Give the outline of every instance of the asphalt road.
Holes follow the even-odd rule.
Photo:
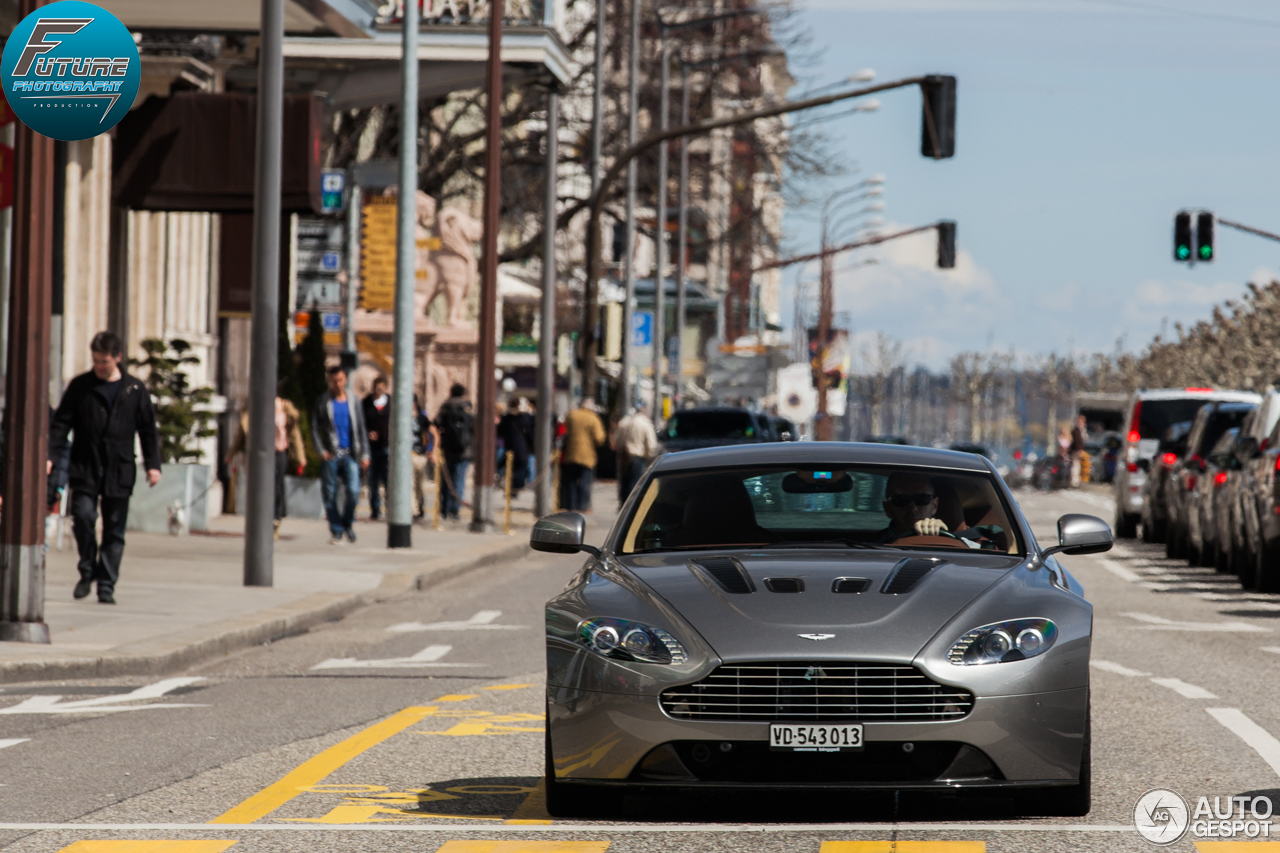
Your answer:
[[[1006,803],[882,797],[677,797],[631,799],[616,823],[551,821],[542,809],[542,602],[561,588],[582,561],[575,557],[532,556],[357,612],[341,621],[165,678],[0,686],[0,849],[35,853],[258,853],[262,851],[440,851],[444,853],[571,853],[752,850],[812,853],[1145,850],[1152,846],[1132,830],[1133,805],[1150,788],[1173,788],[1195,807],[1198,797],[1270,796],[1280,805],[1280,712],[1275,686],[1280,663],[1280,596],[1243,593],[1232,578],[1166,561],[1158,548],[1127,541],[1105,556],[1064,558],[1095,606],[1093,690],[1094,807],[1086,818],[1022,821]],[[1112,517],[1107,492],[1097,490],[1017,496],[1043,541],[1054,540],[1054,520],[1065,511]],[[1231,848],[1213,848],[1200,839],[1200,853],[1230,853]],[[1189,836],[1169,849],[1197,850]]]

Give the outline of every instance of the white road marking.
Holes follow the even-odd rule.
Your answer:
[[[1133,677],[1148,677],[1152,673],[1131,669],[1120,664],[1109,661],[1095,659],[1090,661],[1090,665],[1094,668],[1124,676]]]
[[[1253,721],[1239,709],[1229,708],[1210,708],[1206,711],[1219,722],[1257,752],[1262,759],[1280,776],[1280,741]]]
[[[1132,583],[1137,583],[1142,581],[1141,576],[1129,569],[1120,565],[1109,559],[1103,558],[1099,558],[1098,563],[1106,570],[1126,581]]]
[[[883,832],[902,831],[925,832],[1022,832],[1135,833],[1133,824],[1112,825],[985,824],[959,823],[741,824],[658,825],[648,824],[545,824],[507,825],[501,824],[419,823],[357,824],[346,825],[253,823],[249,824],[221,824],[211,827],[219,832],[257,831],[262,832],[342,832],[523,833],[602,832],[637,834],[706,833],[734,834],[739,833],[768,834],[802,832]],[[23,831],[32,832],[62,830],[81,832],[115,831],[138,832],[211,831],[210,824],[186,823],[161,824],[127,823],[0,823],[0,831]]]
[[[1280,647],[1260,647],[1260,650],[1270,653],[1280,655]]]
[[[1115,509],[1114,499],[1092,494],[1086,492],[1070,491],[1066,491],[1064,494],[1087,503],[1112,513]]]
[[[174,703],[164,704],[122,705],[126,703],[160,698],[172,690],[205,680],[201,677],[180,677],[165,680],[141,687],[127,694],[100,697],[92,699],[63,702],[61,695],[33,696],[13,706],[0,709],[0,715],[11,714],[50,714],[95,712],[99,713],[132,711],[159,708],[207,707],[200,704],[184,704]]]
[[[1148,624],[1144,627],[1149,630],[1162,630],[1208,632],[1227,632],[1231,633],[1248,632],[1269,632],[1269,629],[1241,622],[1216,622],[1212,623],[1179,621],[1174,621],[1155,615],[1137,612],[1128,612],[1120,614]]]
[[[1216,695],[1205,689],[1185,682],[1176,678],[1154,677],[1150,681],[1173,690],[1186,698],[1195,699],[1218,699]]]
[[[28,738],[12,738],[8,739],[0,739],[0,749],[15,746],[22,743],[27,742],[31,739]]]
[[[431,630],[509,630],[520,629],[525,626],[513,625],[497,625],[492,623],[501,615],[501,611],[493,610],[483,610],[464,621],[451,621],[432,623],[411,622],[398,624],[390,626],[386,630],[390,632],[415,632]]]
[[[475,667],[486,666],[486,664],[456,663],[445,663],[439,661],[453,649],[450,645],[432,645],[409,657],[367,660],[360,660],[352,658],[342,659],[329,659],[313,666],[311,670],[338,669],[401,668],[438,667]]]

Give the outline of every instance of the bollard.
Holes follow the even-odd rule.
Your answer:
[[[512,492],[514,455],[509,452],[505,454],[505,483],[504,487],[505,497],[504,524],[505,534],[512,535]]]
[[[435,530],[440,530],[440,506],[442,498],[442,461],[438,460],[434,464],[434,472],[435,498],[433,503],[432,520],[432,528]]]

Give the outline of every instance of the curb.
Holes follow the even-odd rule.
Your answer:
[[[475,558],[416,573],[387,574],[377,589],[363,593],[314,593],[297,601],[172,635],[128,645],[106,655],[42,660],[0,662],[0,685],[21,682],[167,674],[237,650],[301,634],[317,624],[335,621],[368,604],[380,602],[411,591],[422,591],[489,566],[521,557],[531,551],[525,540]]]

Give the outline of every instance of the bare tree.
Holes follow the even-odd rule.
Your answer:
[[[907,353],[902,342],[883,332],[877,332],[874,340],[863,344],[859,354],[860,370],[854,372],[850,378],[855,390],[866,402],[870,420],[870,431],[872,435],[882,434],[883,426],[883,416],[895,378],[900,376],[905,367]]]

